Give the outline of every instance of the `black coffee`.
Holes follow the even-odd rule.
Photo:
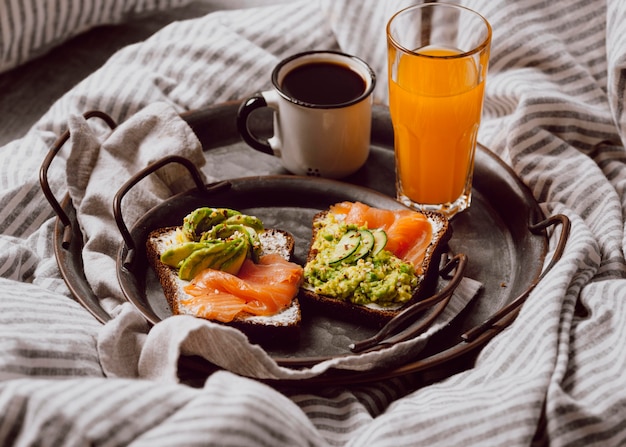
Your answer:
[[[297,100],[311,104],[320,105],[336,105],[350,102],[363,94],[366,88],[366,83],[360,75],[345,65],[331,62],[312,62],[298,67],[289,72],[284,78],[281,86],[283,91]]]

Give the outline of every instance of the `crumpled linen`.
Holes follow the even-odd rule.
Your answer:
[[[243,333],[233,328],[186,315],[169,317],[150,328],[136,309],[129,304],[123,305],[113,320],[107,323],[101,332],[98,341],[99,356],[104,372],[110,377],[135,377],[164,382],[176,382],[180,380],[179,362],[182,356],[197,356],[209,361],[215,367],[206,369],[204,374],[208,374],[218,367],[242,376],[267,380],[291,380],[297,386],[297,381],[316,377],[334,369],[365,372],[380,368],[401,366],[404,361],[417,355],[426,346],[427,340],[452,321],[477,294],[481,286],[478,282],[465,277],[456,289],[450,302],[427,331],[412,339],[394,344],[383,349],[365,353],[334,357],[305,368],[297,369],[281,366],[261,346],[251,343]]]
[[[124,301],[117,278],[116,260],[122,237],[113,212],[113,206],[115,195],[125,183],[142,169],[170,155],[182,155],[200,168],[205,162],[200,142],[192,130],[171,106],[158,102],[150,105],[116,128],[108,135],[98,136],[83,116],[70,116],[68,120],[70,153],[67,160],[66,171],[68,190],[77,214],[77,221],[84,239],[82,258],[86,279],[94,293],[100,300],[105,311],[111,312]],[[148,210],[177,193],[185,191],[195,186],[185,168],[178,163],[170,163],[142,180],[124,196],[121,205],[121,214],[128,229]]]
[[[109,445],[252,444],[283,445],[554,445],[624,445],[626,346],[623,342],[626,319],[624,225],[626,186],[623,103],[626,71],[626,4],[619,0],[552,2],[540,0],[463,1],[468,6],[479,11],[493,24],[494,36],[480,141],[499,155],[530,189],[546,215],[566,213],[573,226],[563,258],[531,293],[516,320],[482,349],[473,368],[428,385],[419,374],[359,386],[274,389],[224,371],[210,376],[199,389],[138,379],[105,379],[94,352],[101,326],[72,300],[57,269],[50,241],[54,216],[38,188],[36,172],[47,149],[66,127],[68,115],[96,108],[110,112],[120,123],[155,100],[167,100],[179,111],[240,98],[267,85],[267,74],[278,59],[297,51],[315,48],[340,48],[370,61],[380,75],[375,98],[384,102],[384,21],[405,2],[335,0],[316,2],[305,1],[247,11],[220,13],[167,27],[142,44],[124,49],[52,107],[29,134],[0,149],[0,274],[0,339],[0,435],[5,444],[36,442],[92,444],[105,440]],[[53,188],[60,193],[65,191],[65,168],[60,158],[51,169]],[[559,229],[550,234],[550,252],[558,239]],[[249,171],[265,169],[247,164]]]
[[[1,0],[0,5],[0,21],[3,31],[0,35],[0,72],[3,72],[41,55],[65,41],[93,27],[119,23],[132,17],[136,17],[160,10],[166,10],[188,4],[191,0],[176,0],[161,2],[126,1],[122,4],[111,0],[105,0],[99,4],[93,3],[85,3],[80,0],[60,0],[56,4],[26,1],[17,3],[6,0]]]

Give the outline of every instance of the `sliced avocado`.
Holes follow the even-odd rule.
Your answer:
[[[223,260],[229,257],[235,248],[234,244],[230,242],[222,242],[206,248],[194,251],[181,263],[178,274],[181,279],[186,280],[191,280],[201,271],[208,268],[219,268]]]
[[[253,259],[257,260],[261,250],[261,246],[259,236],[257,232],[254,228],[245,225],[233,224],[228,224],[224,222],[215,226],[209,231],[204,234],[201,240],[213,241],[214,240],[225,240],[235,235],[238,237],[245,237],[248,239],[249,247],[249,254]]]
[[[241,225],[252,228],[258,232],[264,231],[264,226],[261,220],[257,217],[243,214],[239,214],[228,217],[224,222],[224,224],[231,225]]]
[[[337,244],[329,260],[329,264],[334,264],[342,261],[350,256],[358,249],[361,244],[361,234],[359,231],[351,230],[344,234]]]
[[[186,238],[191,241],[198,241],[204,232],[210,229],[214,226],[233,216],[242,214],[238,211],[226,208],[219,208],[201,207],[188,214],[183,220],[183,232]]]
[[[247,257],[248,250],[243,243],[241,247],[234,251],[231,257],[223,261],[219,267],[219,269],[230,274],[237,275]]]
[[[200,249],[207,248],[207,244],[200,242],[188,242],[178,245],[174,246],[166,250],[161,254],[160,259],[163,263],[169,266],[177,268],[185,258],[187,258],[192,252]]]
[[[238,233],[242,236],[247,236],[251,243],[258,238],[257,232],[251,227],[239,224],[228,224],[224,222],[216,225],[202,236],[202,240],[226,239]]]

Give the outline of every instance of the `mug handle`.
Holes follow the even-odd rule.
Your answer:
[[[237,128],[241,136],[246,143],[254,149],[270,155],[274,155],[274,151],[268,142],[260,139],[253,135],[248,126],[248,119],[252,112],[263,107],[268,107],[268,103],[261,93],[257,93],[244,101],[239,107],[237,115]]]

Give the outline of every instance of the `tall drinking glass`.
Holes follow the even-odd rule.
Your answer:
[[[477,134],[480,123],[492,32],[489,22],[476,12],[458,5],[439,3],[425,3],[399,11],[390,20],[387,26],[389,91],[389,103],[395,138],[396,184],[398,201],[416,209],[436,211],[451,217],[469,207],[471,200],[471,190]]]

